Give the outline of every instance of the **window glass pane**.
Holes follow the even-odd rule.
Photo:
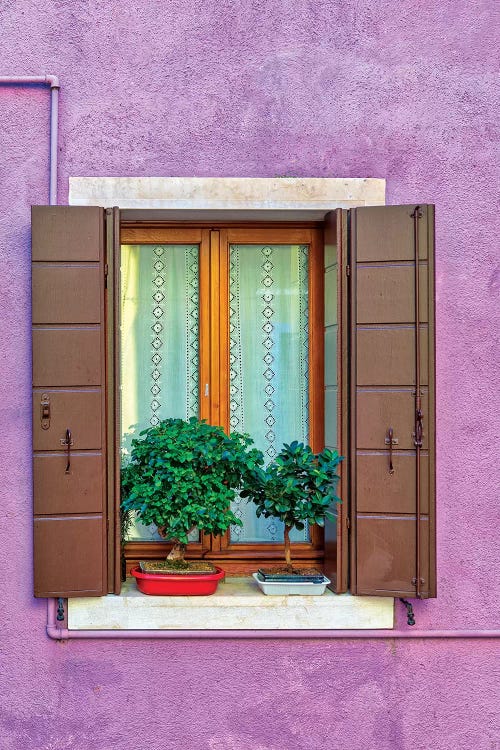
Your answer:
[[[188,418],[199,414],[199,247],[191,245],[123,245],[121,265],[121,393],[122,449],[127,453],[134,435],[168,417]],[[160,540],[155,527],[147,527],[135,522],[128,539]]]
[[[230,425],[232,431],[249,433],[270,462],[279,452],[283,444],[295,440],[308,441],[308,247],[296,245],[230,245]],[[253,505],[238,499],[233,505],[233,509],[243,522],[243,527],[234,527],[231,531],[231,539],[233,543],[263,542],[281,542],[283,538],[283,524],[275,519],[257,518]],[[293,541],[309,541],[308,528],[303,532],[292,532]]]

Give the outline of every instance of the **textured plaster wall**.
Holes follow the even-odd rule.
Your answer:
[[[437,203],[439,599],[415,604],[419,628],[494,628],[497,624],[495,577],[498,512],[498,342],[500,266],[497,238],[495,147],[498,113],[494,109],[496,65],[495,2],[352,0],[152,0],[121,3],[116,0],[8,0],[0,5],[1,74],[54,72],[61,77],[60,202],[66,203],[69,175],[290,176],[386,177],[388,202],[425,201]],[[497,748],[495,714],[497,682],[493,641],[360,641],[74,642],[55,644],[44,635],[45,606],[31,597],[31,525],[29,289],[29,205],[47,201],[49,91],[41,87],[0,87],[0,345],[0,547],[3,557],[0,726],[1,750],[164,750],[319,750],[326,748],[395,750]]]

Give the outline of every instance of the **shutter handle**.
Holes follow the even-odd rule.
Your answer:
[[[65,437],[60,439],[61,446],[65,446],[67,451],[67,462],[65,472],[65,474],[70,474],[71,464],[71,448],[74,443],[71,431],[68,427],[65,434]]]
[[[417,408],[416,413],[416,420],[414,438],[414,443],[416,448],[422,448],[423,440],[423,415],[421,410]]]
[[[394,474],[393,459],[393,429],[391,426],[388,431],[389,445],[389,474]]]
[[[69,427],[66,431],[66,435],[64,443],[67,447],[67,463],[65,471],[65,474],[69,474],[71,466],[71,454],[72,436]]]
[[[392,427],[389,427],[387,436],[385,439],[385,444],[389,446],[389,474],[392,475],[394,474],[393,459],[393,446],[398,445],[399,441],[397,438],[394,438],[394,432]]]

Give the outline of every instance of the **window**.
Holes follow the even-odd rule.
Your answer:
[[[285,225],[156,226],[144,227],[122,224],[120,288],[121,327],[120,346],[122,448],[128,449],[134,429],[144,429],[167,417],[201,417],[230,431],[249,432],[268,461],[275,457],[283,443],[296,439],[311,443],[315,451],[324,448],[323,321],[323,237],[321,225]],[[237,499],[233,507],[244,526],[231,528],[223,538],[197,537],[190,543],[189,555],[213,560],[228,572],[251,574],[257,567],[283,558],[283,528],[277,519],[257,519],[253,506]],[[138,559],[165,557],[165,546],[154,528],[135,523],[126,546],[127,569],[137,564]],[[323,534],[319,528],[292,533],[295,557],[310,565],[323,562]]]
[[[398,596],[435,596],[433,417],[433,207],[402,206],[336,210],[325,217],[324,228],[325,319],[324,323],[325,381],[322,393],[326,442],[336,440],[347,459],[342,470],[342,503],[337,521],[327,530],[324,566],[340,592],[349,584],[353,593]],[[119,589],[119,543],[116,460],[120,440],[117,419],[118,356],[112,331],[117,329],[116,281],[118,277],[119,211],[87,207],[38,207],[33,212],[33,325],[35,561],[35,591],[38,596],[98,595]],[[232,246],[244,247],[253,241],[240,237],[220,245],[221,226],[219,231],[219,280],[223,254]],[[219,358],[229,356],[228,327],[218,327]],[[212,370],[208,388],[220,388],[228,369],[218,367],[219,376]],[[224,419],[231,419],[229,401],[214,398],[209,409],[226,409]],[[259,246],[293,245],[291,239],[274,242],[266,235]],[[230,539],[217,553],[230,553],[237,545]],[[317,374],[317,362],[309,370]]]

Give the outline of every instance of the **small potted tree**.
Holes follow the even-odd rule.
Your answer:
[[[230,504],[243,484],[262,470],[263,454],[251,446],[253,442],[249,436],[235,433],[228,436],[221,427],[213,426],[194,418],[187,421],[172,418],[161,421],[158,425],[141,432],[139,438],[133,439],[130,459],[121,470],[122,511],[136,511],[138,518],[145,524],[155,524],[161,536],[173,544],[165,562],[142,563],[131,571],[140,590],[148,594],[189,595],[213,593],[225,572],[205,561],[188,562],[185,558],[189,535],[196,529],[201,533],[221,535],[232,525],[241,525],[241,521],[231,511]]]
[[[255,503],[257,516],[276,517],[284,523],[284,537],[285,565],[278,568],[260,570],[253,575],[262,591],[267,594],[322,594],[330,581],[319,571],[312,569],[298,569],[292,566],[290,536],[291,529],[304,530],[306,522],[312,525],[324,526],[325,518],[334,519],[330,509],[333,503],[342,501],[335,493],[335,487],[339,477],[335,471],[342,459],[337,452],[326,449],[316,455],[308,445],[294,441],[290,445],[286,444],[273,462],[264,469],[252,473],[241,495]]]

